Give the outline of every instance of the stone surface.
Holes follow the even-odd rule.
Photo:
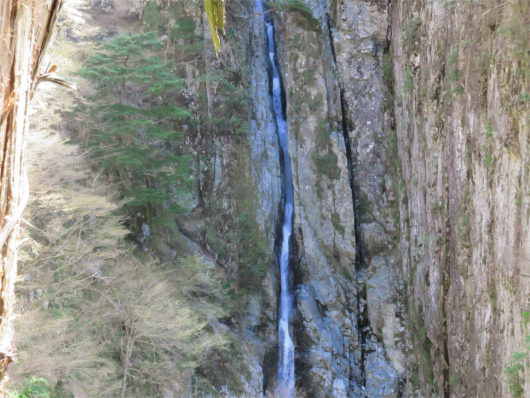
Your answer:
[[[381,64],[388,23],[386,6],[379,6],[360,1],[333,3],[306,1],[321,26],[310,29],[300,21],[300,15],[288,10],[276,17],[278,51],[286,95],[290,153],[292,157],[296,204],[295,211],[295,231],[300,258],[298,273],[301,284],[296,291],[299,320],[298,336],[301,361],[308,370],[307,380],[312,396],[362,396],[362,374],[364,350],[360,335],[381,340],[380,348],[384,353],[386,344],[391,351],[378,357],[393,373],[397,384],[398,372],[403,378],[405,365],[400,321],[395,314],[400,314],[396,288],[399,268],[395,259],[395,221],[390,215],[389,202],[391,194],[386,177],[387,128],[390,116],[384,112],[384,87]],[[368,267],[372,257],[379,257],[377,285],[385,287],[368,307],[368,325],[359,330],[360,323],[366,316],[360,302],[364,302],[365,278],[358,278],[355,265],[360,260],[362,269]],[[320,166],[315,159],[320,156],[335,160],[334,173]],[[356,227],[359,231],[365,258],[357,258]],[[380,387],[387,393],[399,394],[399,388]],[[354,178],[353,193],[350,184],[350,177]],[[378,329],[375,335],[370,334],[373,327]],[[378,326],[371,325],[372,320],[377,321]],[[350,163],[353,167],[353,176],[349,169]],[[372,384],[376,385],[379,379],[375,378]]]
[[[528,92],[529,59],[518,51],[528,51],[527,44],[521,44],[520,39],[529,37],[530,2],[524,1],[505,2],[494,0],[467,7],[460,1],[451,6],[438,1],[401,1],[393,2],[392,15],[393,69],[395,80],[395,107],[397,142],[404,184],[400,200],[401,236],[400,251],[407,288],[411,341],[417,356],[410,355],[412,368],[419,371],[421,392],[417,396],[432,396],[434,390],[447,397],[510,397],[509,383],[504,370],[514,351],[520,351],[527,328],[521,314],[527,309],[530,286],[528,257],[530,258],[528,210],[530,206],[528,168],[530,160],[528,146],[530,109],[520,95]],[[523,396],[528,396],[530,389],[530,374],[526,366],[520,377]]]
[[[398,397],[399,392],[398,377],[395,370],[386,360],[380,352],[369,353],[365,362],[366,370],[366,387],[365,391],[366,397],[389,398]]]
[[[528,192],[530,113],[525,95],[529,91],[528,60],[519,56],[528,52],[517,38],[528,38],[529,2],[492,0],[473,3],[419,0],[387,0],[304,0],[318,23],[289,8],[274,13],[278,50],[285,95],[295,194],[293,265],[297,311],[293,316],[299,381],[313,397],[440,397],[510,397],[504,368],[514,351],[521,351],[527,325],[521,314],[530,306]],[[252,0],[227,2],[229,31],[223,39],[220,58],[214,56],[208,24],[197,1],[186,16],[198,22],[195,33],[206,43],[198,61],[187,64],[184,95],[192,113],[210,117],[229,100],[222,92],[221,72],[228,70],[248,85],[248,134],[220,131],[208,124],[186,128],[186,143],[195,158],[194,171],[198,191],[188,201],[195,210],[178,225],[189,240],[189,248],[229,279],[238,276],[237,242],[233,225],[244,203],[255,218],[270,256],[270,266],[259,285],[228,325],[216,325],[240,343],[250,374],[240,380],[243,393],[235,393],[232,385],[215,386],[226,396],[258,396],[274,378],[277,333],[278,275],[273,253],[282,187],[277,134],[271,108],[265,32],[261,16],[248,17],[255,11]],[[102,1],[99,7],[119,18],[137,19],[144,0]],[[168,238],[163,251],[170,260],[179,254]],[[526,369],[520,375],[525,393],[530,390],[530,370]],[[146,245],[151,231],[142,228],[141,241]],[[26,293],[28,300],[40,297],[37,290]]]

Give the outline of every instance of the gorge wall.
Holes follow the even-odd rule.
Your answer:
[[[385,98],[388,89],[383,76],[384,55],[388,48],[388,5],[363,3],[335,4],[307,2],[305,7],[284,2],[273,8],[279,59],[284,87],[295,195],[294,237],[296,242],[292,255],[297,313],[294,320],[298,385],[312,397],[399,396],[406,383],[405,340],[401,299],[398,292],[401,287],[396,245],[397,197],[393,190],[392,176],[399,176],[397,172],[387,172],[391,164],[387,157],[392,114]],[[263,203],[275,204],[268,181],[278,184],[276,131],[271,125],[271,102],[267,86],[266,38],[261,19],[250,6],[234,12],[232,7],[242,7],[228,3],[227,13],[251,16],[246,24],[252,28],[249,41],[244,43],[251,55],[249,74],[251,101],[250,125],[251,137],[249,158],[258,154],[262,159],[253,158],[251,162],[259,186],[258,203],[263,214],[272,214]],[[268,301],[258,294],[247,309],[247,317],[261,323],[243,326],[245,334],[276,319],[262,315],[275,312],[274,296],[278,290],[277,265],[272,264]],[[276,356],[275,334],[265,336],[268,346],[265,358],[257,356],[257,362],[264,365],[265,384],[274,382],[273,368],[277,360],[265,361]],[[230,37],[224,44],[220,59],[222,63],[233,43]],[[261,179],[261,172],[276,169]]]
[[[297,386],[309,397],[493,397],[527,396],[530,386],[526,355],[513,362],[512,353],[524,351],[529,318],[530,258],[528,213],[530,209],[528,174],[530,121],[530,5],[527,1],[475,0],[290,0],[273,2],[265,17],[273,19],[288,127],[294,190],[294,215],[291,254],[296,309],[293,321]],[[271,69],[265,25],[252,0],[227,1],[227,30],[217,59],[201,1],[156,2],[105,0],[87,4],[91,23],[100,30],[90,40],[107,40],[115,34],[158,30],[165,43],[162,56],[177,61],[176,71],[185,81],[181,100],[193,116],[181,125],[187,149],[192,156],[195,189],[185,200],[191,211],[171,219],[176,231],[150,224],[148,214],[138,214],[140,246],[168,264],[182,252],[198,254],[221,275],[231,298],[229,315],[211,327],[229,334],[235,354],[229,358],[212,355],[194,373],[209,380],[215,391],[168,385],[161,389],[164,397],[196,396],[257,397],[274,389],[278,359],[278,306],[280,278],[275,249],[281,221],[282,175],[277,128],[271,101]],[[176,36],[171,29],[185,21],[194,21],[186,35]]]
[[[404,276],[407,280],[408,310],[411,325],[410,333],[418,363],[423,394],[450,397],[501,397],[528,394],[523,368],[509,376],[504,371],[514,351],[524,351],[523,339],[527,331],[526,321],[528,282],[528,199],[527,195],[529,90],[528,26],[529,2],[459,2],[398,1],[392,6],[392,44],[397,142],[404,184],[405,205],[400,210],[402,231],[400,245]]]
[[[297,370],[302,385],[314,396],[385,396],[503,397],[528,391],[526,368],[512,358],[512,353],[523,351],[527,320],[528,258],[527,140],[529,117],[529,6],[526,2],[396,1],[390,4],[385,1],[306,1],[311,16],[287,3],[274,12],[287,108],[295,185],[295,232],[298,250],[295,269],[297,308],[296,331],[298,347]]]

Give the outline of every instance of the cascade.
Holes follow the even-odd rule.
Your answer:
[[[290,332],[289,316],[292,309],[294,300],[289,275],[289,262],[290,240],[292,233],[293,205],[293,186],[290,156],[288,150],[288,135],[287,123],[282,104],[282,94],[279,67],[275,52],[274,29],[272,21],[262,15],[263,20],[266,26],[268,38],[268,52],[272,70],[272,89],[273,111],[275,116],[280,145],[283,156],[283,177],[284,181],[283,204],[283,219],[280,254],[279,258],[281,279],[281,289],[279,315],[279,328],[278,332],[279,346],[279,358],[277,378],[277,393],[284,398],[290,398],[294,393],[294,344]],[[258,13],[263,14],[263,0],[256,0],[257,9]]]

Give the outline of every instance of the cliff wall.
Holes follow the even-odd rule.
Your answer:
[[[529,83],[528,24],[530,15],[528,2],[396,1],[392,8],[392,44],[397,142],[405,194],[400,213],[402,230],[400,248],[404,275],[407,279],[408,313],[411,323],[410,331],[417,365],[412,365],[413,381],[420,384],[423,396],[437,395],[448,397],[507,397],[528,390],[522,370],[511,376],[504,373],[514,351],[522,351],[524,337],[527,331],[524,315],[528,305],[528,184]]]

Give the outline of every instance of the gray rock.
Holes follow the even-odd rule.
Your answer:
[[[366,387],[365,391],[366,397],[373,398],[397,398],[399,395],[399,380],[396,372],[383,357],[380,352],[373,352],[368,354],[365,362],[366,382]]]

